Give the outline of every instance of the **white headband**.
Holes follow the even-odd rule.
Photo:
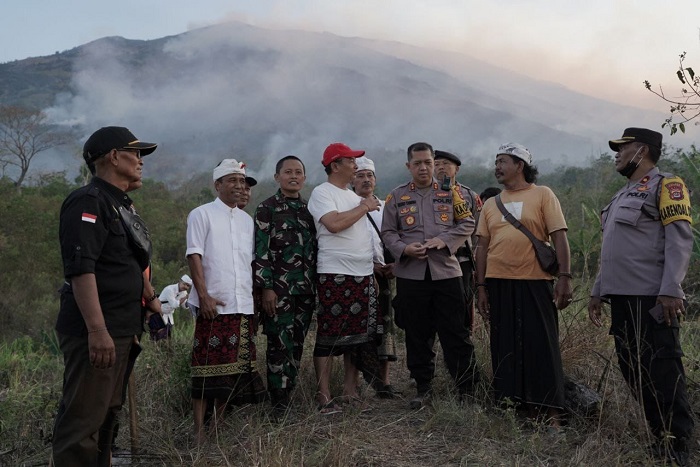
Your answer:
[[[213,180],[215,181],[224,176],[231,174],[241,174],[245,176],[245,163],[236,161],[235,159],[225,159],[213,170]]]
[[[370,159],[364,156],[355,159],[355,160],[357,167],[356,173],[358,171],[367,170],[371,170],[376,175],[374,162]]]
[[[500,146],[496,156],[503,154],[510,155],[516,157],[525,162],[526,165],[531,166],[532,164],[532,156],[530,152],[527,148],[522,145],[514,143],[507,143]]]

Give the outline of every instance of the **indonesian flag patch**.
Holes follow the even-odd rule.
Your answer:
[[[87,222],[94,224],[97,220],[97,216],[96,215],[85,212],[83,212],[81,218],[82,221]]]

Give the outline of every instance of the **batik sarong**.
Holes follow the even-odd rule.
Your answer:
[[[317,313],[317,329],[314,356],[323,356],[340,355],[360,344],[371,342],[378,343],[383,331],[381,317],[378,313],[377,294],[373,275],[365,276],[354,276],[339,274],[318,274],[318,295],[319,303]]]
[[[201,315],[197,316],[191,364],[192,380],[192,398],[197,399],[215,399],[235,405],[260,402],[266,398],[266,390],[256,367],[256,350],[254,324],[254,316],[241,314],[223,314],[212,320],[205,319]]]

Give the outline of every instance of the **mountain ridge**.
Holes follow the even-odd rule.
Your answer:
[[[337,140],[366,150],[388,170],[403,168],[404,148],[416,140],[427,140],[436,147],[457,153],[466,164],[490,165],[495,149],[504,142],[517,141],[529,147],[542,171],[552,170],[560,165],[583,165],[607,149],[607,140],[627,126],[657,124],[663,120],[662,114],[621,106],[490,65],[457,52],[440,52],[395,42],[343,37],[328,33],[264,29],[235,21],[152,40],[133,40],[111,35],[57,54],[0,64],[0,104],[33,103],[46,110],[53,122],[77,127],[83,141],[98,126],[121,123],[145,139],[161,141],[161,152],[168,155],[148,163],[156,178],[175,181],[227,157],[243,158],[257,176],[270,176],[276,160],[289,153],[299,154],[309,168],[311,182],[323,179],[319,157],[326,145]],[[63,150],[54,155],[55,165],[75,165],[75,157]]]

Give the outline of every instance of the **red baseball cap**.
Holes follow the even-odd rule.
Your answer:
[[[363,156],[365,153],[365,151],[357,151],[353,150],[345,144],[341,143],[331,143],[325,150],[323,156],[322,162],[323,166],[328,166],[332,162],[338,159],[343,158],[355,158]]]

